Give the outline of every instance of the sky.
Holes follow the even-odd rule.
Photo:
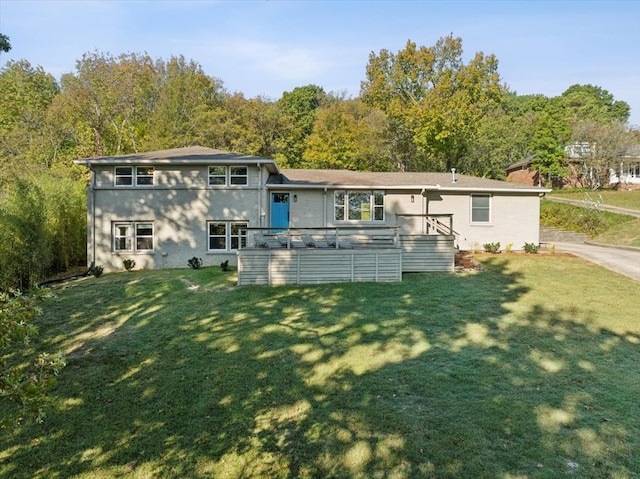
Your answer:
[[[206,74],[221,80],[227,92],[241,92],[248,98],[261,96],[276,100],[286,91],[312,84],[320,86],[327,92],[344,93],[348,97],[358,97],[370,54],[386,50],[397,54],[410,40],[420,46],[431,47],[441,38],[451,34],[462,39],[465,62],[479,51],[497,56],[502,81],[518,94],[542,94],[550,97],[559,95],[573,84],[589,84],[601,87],[631,106],[630,124],[640,128],[640,0],[604,1],[546,1],[414,0],[410,1],[332,0],[139,1],[95,0],[70,1],[54,0],[0,0],[0,32],[9,37],[13,50],[0,56],[1,67],[11,60],[27,59],[33,66],[39,66],[59,80],[62,74],[75,72],[76,63],[84,53],[98,51],[116,56],[122,53],[148,53],[152,58],[165,60],[181,55],[200,64]]]

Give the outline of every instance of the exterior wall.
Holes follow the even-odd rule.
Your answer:
[[[290,190],[291,195],[297,195],[297,202],[291,202],[291,227],[378,226],[400,226],[400,235],[423,235],[433,233],[428,230],[425,220],[418,217],[404,217],[400,215],[453,214],[453,228],[456,233],[456,246],[463,250],[482,249],[482,244],[500,242],[502,250],[511,243],[514,250],[523,249],[525,243],[539,244],[539,230],[540,198],[537,194],[506,192],[495,192],[491,194],[490,205],[490,221],[486,223],[471,223],[471,192],[428,191],[423,195],[420,190],[409,191],[387,190],[385,196],[385,221],[354,222],[350,221],[334,221],[334,190],[328,189],[326,193],[316,190]]]
[[[500,242],[502,250],[508,244],[512,244],[514,250],[523,249],[525,243],[539,244],[539,229],[540,199],[538,195],[509,193],[492,193],[490,201],[490,221],[486,223],[471,223],[471,198],[470,194],[442,192],[438,193],[433,192],[428,195],[428,208],[430,214],[453,213],[453,228],[457,236],[457,248],[464,250],[482,249],[482,244]]]
[[[101,265],[108,271],[118,271],[123,269],[122,259],[129,258],[135,260],[137,269],[188,267],[186,262],[193,257],[202,258],[204,266],[217,265],[227,260],[234,266],[237,257],[235,251],[208,251],[207,221],[231,221],[246,222],[249,227],[260,227],[266,215],[267,192],[257,184],[260,176],[257,167],[249,167],[249,186],[227,187],[207,187],[207,166],[174,167],[166,168],[156,165],[154,175],[154,186],[142,187],[113,187],[113,167],[94,168],[95,188],[88,189],[89,201],[88,262]],[[129,251],[115,252],[113,246],[113,223],[120,221],[154,222],[154,251]],[[95,236],[95,251],[91,243]]]

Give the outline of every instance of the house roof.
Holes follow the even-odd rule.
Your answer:
[[[506,168],[506,171],[509,172],[514,170],[518,170],[523,169],[531,165],[537,154],[532,154],[523,159],[518,161],[519,162],[514,163]]]
[[[275,189],[285,187],[293,189],[303,189],[308,188],[315,189],[327,187],[336,188],[362,189],[366,188],[393,189],[420,189],[444,191],[492,191],[531,192],[541,193],[551,191],[547,189],[520,184],[465,175],[455,174],[455,183],[451,173],[405,172],[367,172],[343,170],[295,169],[282,169],[280,174],[271,174],[266,185],[271,189]]]
[[[271,159],[227,152],[200,146],[189,147],[116,156],[108,156],[78,159],[74,163],[90,167],[102,165],[130,165],[191,164],[195,165],[230,164],[259,164],[265,166],[270,174],[267,184],[267,188],[274,189],[285,187],[293,189],[318,189],[322,188],[365,189],[386,189],[456,191],[462,192],[493,191],[532,193],[547,192],[551,190],[526,185],[456,174],[454,183],[452,173],[402,172],[368,172],[332,169],[279,169],[275,161]]]
[[[233,153],[200,146],[192,146],[190,147],[180,148],[115,156],[109,156],[86,158],[75,160],[76,164],[87,166],[100,165],[158,164],[228,164],[232,163],[251,164],[261,164],[266,166],[271,173],[275,173],[279,170],[273,159]]]

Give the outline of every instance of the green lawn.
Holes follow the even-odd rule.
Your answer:
[[[215,269],[131,272],[84,279],[59,287],[42,305],[39,349],[66,351],[68,363],[56,387],[57,402],[43,426],[30,426],[0,439],[0,478],[259,478],[333,477],[338,478],[633,478],[640,470],[640,411],[640,322],[638,318],[638,283],[573,257],[554,255],[500,255],[481,257],[486,273],[407,275],[401,284],[341,284],[312,287],[230,287],[234,276]]]
[[[584,192],[586,191],[559,190],[555,190],[547,196],[556,196],[569,199],[584,201],[588,198],[592,200],[598,200],[601,198],[603,204],[634,210],[640,210],[640,190],[629,191],[619,190],[621,191],[606,190],[592,191]]]

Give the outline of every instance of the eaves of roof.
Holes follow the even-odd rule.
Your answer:
[[[278,173],[278,167],[273,159],[237,154],[199,146],[180,148],[150,152],[138,153],[116,156],[108,156],[77,159],[74,163],[85,166],[113,165],[176,164],[208,165],[221,164],[258,164],[266,166],[270,173]]]

